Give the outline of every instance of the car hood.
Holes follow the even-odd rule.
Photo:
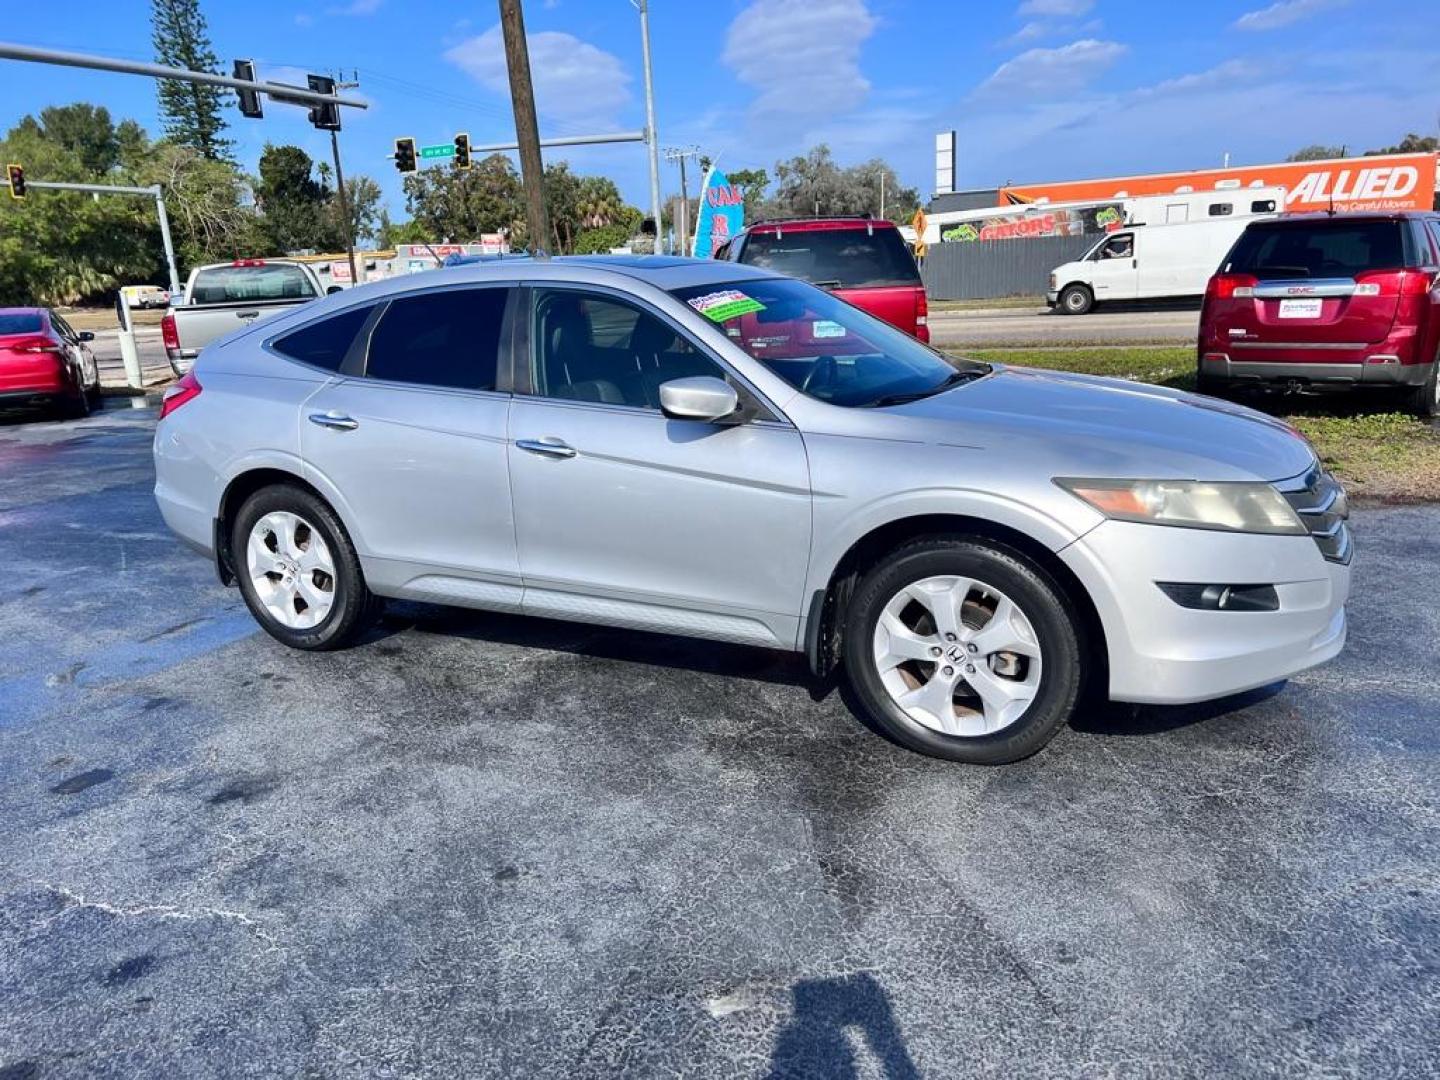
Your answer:
[[[990,448],[1014,447],[1016,453],[1042,458],[1055,475],[1214,480],[1282,480],[1301,474],[1313,465],[1316,457],[1307,441],[1291,426],[1257,411],[1209,397],[1117,379],[997,366],[991,375],[935,396],[894,408],[874,411],[903,421],[911,438],[919,434],[927,441]]]

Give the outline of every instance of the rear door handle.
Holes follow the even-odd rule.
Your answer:
[[[521,439],[516,441],[516,446],[529,452],[558,459],[566,459],[576,457],[577,451],[561,440],[551,437],[545,437],[539,440]]]
[[[308,419],[313,423],[323,427],[339,430],[353,430],[359,427],[358,421],[349,416],[332,411],[324,413],[310,413]]]

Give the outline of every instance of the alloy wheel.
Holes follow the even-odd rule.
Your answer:
[[[895,704],[917,723],[948,736],[973,737],[991,734],[1017,723],[1039,693],[1043,662],[1037,636],[1030,619],[1012,599],[988,583],[960,576],[936,576],[914,582],[897,592],[883,608],[873,634],[873,656],[879,678]]]
[[[321,534],[308,521],[291,512],[273,511],[257,520],[250,532],[246,547],[247,569],[257,597],[268,613],[281,625],[292,630],[312,629],[322,623],[329,614],[335,602],[335,564],[331,553]]]

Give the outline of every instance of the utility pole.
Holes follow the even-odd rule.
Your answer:
[[[499,0],[500,19],[502,28],[523,181],[527,198],[527,219],[531,255],[543,256],[550,238],[549,220],[544,198],[542,162],[532,82],[520,0]]]
[[[879,216],[882,220],[886,218],[885,209],[885,195],[886,197],[885,187],[886,175],[883,168],[880,173],[880,211]]]
[[[354,230],[346,193],[340,154],[338,146],[338,133],[333,127],[330,131],[333,159],[336,172],[337,190],[343,220],[352,287],[360,285],[354,247]],[[336,91],[355,89],[359,87],[358,81],[344,82],[337,81],[335,87]]]
[[[681,194],[678,226],[679,254],[685,257],[689,252],[688,193],[685,162],[687,157],[695,157],[699,155],[699,149],[696,145],[686,148],[668,148],[665,152],[666,159],[679,164]],[[659,224],[657,220],[657,235],[659,230]]]
[[[640,20],[646,104],[646,127],[652,216],[656,227],[656,247],[658,252],[662,213],[659,173],[659,150],[656,124],[651,53],[648,19],[648,0],[632,0],[639,12]]]

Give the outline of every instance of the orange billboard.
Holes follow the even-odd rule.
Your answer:
[[[1230,168],[1003,187],[999,193],[999,205],[1050,202],[1099,202],[1128,197],[1251,188],[1278,185],[1287,188],[1286,210],[1292,212],[1329,210],[1376,210],[1431,209],[1436,199],[1437,154],[1419,153],[1281,163]]]

